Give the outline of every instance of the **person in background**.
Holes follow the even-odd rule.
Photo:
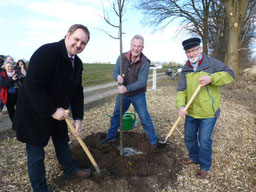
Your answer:
[[[113,77],[118,83],[118,94],[113,115],[111,119],[111,125],[109,129],[106,137],[101,140],[101,145],[112,141],[116,138],[118,130],[120,126],[120,94],[123,94],[123,104],[122,109],[124,114],[127,111],[131,103],[132,103],[139,117],[143,127],[150,142],[152,147],[152,150],[157,151],[162,149],[166,146],[160,143],[159,143],[155,129],[149,113],[148,114],[146,99],[146,89],[149,71],[150,65],[150,60],[142,53],[144,46],[144,38],[140,35],[135,35],[131,41],[131,47],[129,52],[123,54],[123,74],[120,74],[120,55],[117,61],[113,73]]]
[[[13,64],[13,58],[10,56],[9,55],[6,59],[6,61],[11,61]]]
[[[57,42],[46,44],[37,49],[31,57],[29,66],[18,98],[17,107],[14,116],[12,128],[16,131],[16,136],[19,141],[26,143],[27,162],[29,178],[34,192],[40,191],[47,192],[48,188],[45,171],[44,163],[45,153],[44,148],[51,137],[53,143],[58,161],[62,167],[65,178],[70,179],[77,177],[83,178],[91,176],[91,169],[81,169],[77,163],[72,158],[72,154],[68,144],[69,140],[68,129],[65,120],[68,116],[64,110],[71,108],[74,125],[76,129],[74,136],[76,137],[81,135],[81,126],[84,113],[84,103],[82,81],[82,75],[83,65],[81,59],[76,55],[83,51],[87,44],[90,38],[89,30],[84,25],[74,24],[69,29],[64,39]]]
[[[14,62],[14,61],[13,57],[9,56],[6,58],[6,61],[11,61],[14,67],[14,70],[17,70],[17,66]]]
[[[4,55],[0,55],[0,74],[3,70],[4,72],[4,69],[2,67],[4,63]],[[1,113],[4,107],[4,105],[1,99],[0,100],[0,111]],[[1,89],[0,87],[0,91],[1,93]]]
[[[2,69],[2,65],[4,64],[4,55],[0,55],[0,66]],[[1,69],[0,68],[0,70],[1,70]]]
[[[27,68],[26,65],[24,61],[20,59],[20,60],[17,61],[17,69],[18,73],[22,75],[24,77],[25,77],[27,72]]]
[[[13,63],[14,62],[12,57],[10,56],[9,55],[6,59],[6,61],[9,61]]]
[[[2,71],[0,74],[0,86],[1,88],[0,97],[3,103],[6,105],[10,120],[13,121],[13,117],[17,100],[18,91],[20,90],[21,86],[22,78],[14,69],[13,65],[11,61],[7,61],[4,63],[5,69],[5,71]]]
[[[187,165],[195,163],[200,165],[200,168],[196,174],[198,178],[202,179],[206,177],[211,167],[212,161],[212,141],[211,137],[215,126],[216,121],[220,114],[220,86],[231,83],[235,77],[234,72],[227,66],[219,60],[209,57],[202,52],[202,47],[200,46],[201,38],[191,38],[182,42],[188,60],[183,68],[178,82],[176,104],[177,109],[179,109],[178,114],[181,117],[185,116],[185,143],[189,154],[189,158],[184,158],[183,163]],[[184,110],[185,106],[199,85],[202,87],[187,111]]]

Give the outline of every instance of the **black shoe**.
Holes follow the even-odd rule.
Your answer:
[[[100,143],[102,144],[106,144],[106,143],[115,141],[117,139],[113,138],[109,138],[106,136],[105,138],[101,139]]]
[[[152,144],[151,147],[152,150],[154,151],[158,151],[163,150],[166,146],[166,144],[157,142],[156,144]]]
[[[77,171],[74,175],[70,176],[64,175],[64,178],[68,180],[70,180],[76,178],[87,178],[91,176],[92,174],[92,173],[91,169],[81,169]]]

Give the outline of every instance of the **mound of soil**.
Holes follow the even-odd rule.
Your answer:
[[[106,191],[110,191],[118,186],[129,187],[129,191],[154,191],[154,188],[163,189],[168,185],[176,183],[178,174],[182,167],[182,161],[183,153],[179,147],[174,144],[168,144],[165,149],[164,149],[159,152],[154,152],[151,150],[151,146],[145,134],[133,132],[123,132],[123,144],[124,148],[131,148],[143,154],[138,154],[125,157],[126,153],[121,157],[120,152],[117,147],[120,146],[120,140],[119,135],[115,141],[101,145],[99,140],[107,135],[103,133],[95,133],[83,139],[101,170],[106,169],[111,173],[110,176],[104,176],[104,178],[100,177],[95,174],[90,178],[92,180],[100,185],[101,190]],[[71,147],[74,159],[78,162],[81,167],[86,168],[94,168],[81,146],[77,144],[73,144]],[[79,185],[83,185],[83,180],[81,180]],[[119,185],[123,182],[123,184]]]

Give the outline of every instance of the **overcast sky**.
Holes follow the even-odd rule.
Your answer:
[[[118,18],[110,7],[109,0],[19,0],[0,0],[0,55],[10,55],[14,57],[15,61],[22,58],[29,60],[34,51],[39,47],[44,44],[61,40],[64,36],[71,25],[76,23],[83,24],[88,27],[91,33],[91,39],[84,51],[79,56],[83,62],[88,63],[100,62],[105,63],[114,63],[119,54],[119,41],[111,38],[105,33],[101,29],[108,31],[112,36],[117,36],[118,30],[107,25],[103,19],[102,2],[105,8],[108,12],[110,18],[113,23],[118,24]],[[184,63],[186,59],[181,43],[181,41],[192,36],[186,35],[178,35],[179,23],[176,22],[161,31],[153,32],[155,28],[142,25],[143,14],[138,10],[132,9],[131,2],[127,7],[124,17],[123,30],[123,52],[128,51],[130,47],[130,40],[136,34],[141,34],[145,40],[144,48],[143,52],[151,61],[168,62],[172,61],[180,63]]]

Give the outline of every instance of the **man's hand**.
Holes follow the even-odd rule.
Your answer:
[[[79,137],[81,134],[81,120],[74,120],[73,124],[76,130],[75,131],[73,134],[75,137]]]
[[[185,107],[180,107],[179,111],[178,112],[179,117],[183,117],[183,116],[187,115],[187,111],[185,111]]]
[[[121,94],[126,93],[127,92],[127,88],[125,86],[121,85],[122,86],[118,86],[118,93]]]
[[[211,81],[211,79],[209,75],[205,75],[203,76],[199,79],[201,87],[202,86],[204,86],[210,83]]]
[[[65,119],[65,118],[69,116],[67,115],[64,108],[57,108],[56,112],[53,114],[52,113],[52,118],[53,118],[60,121]]]
[[[120,75],[118,75],[117,80],[118,83],[123,84],[124,80],[124,74]]]

